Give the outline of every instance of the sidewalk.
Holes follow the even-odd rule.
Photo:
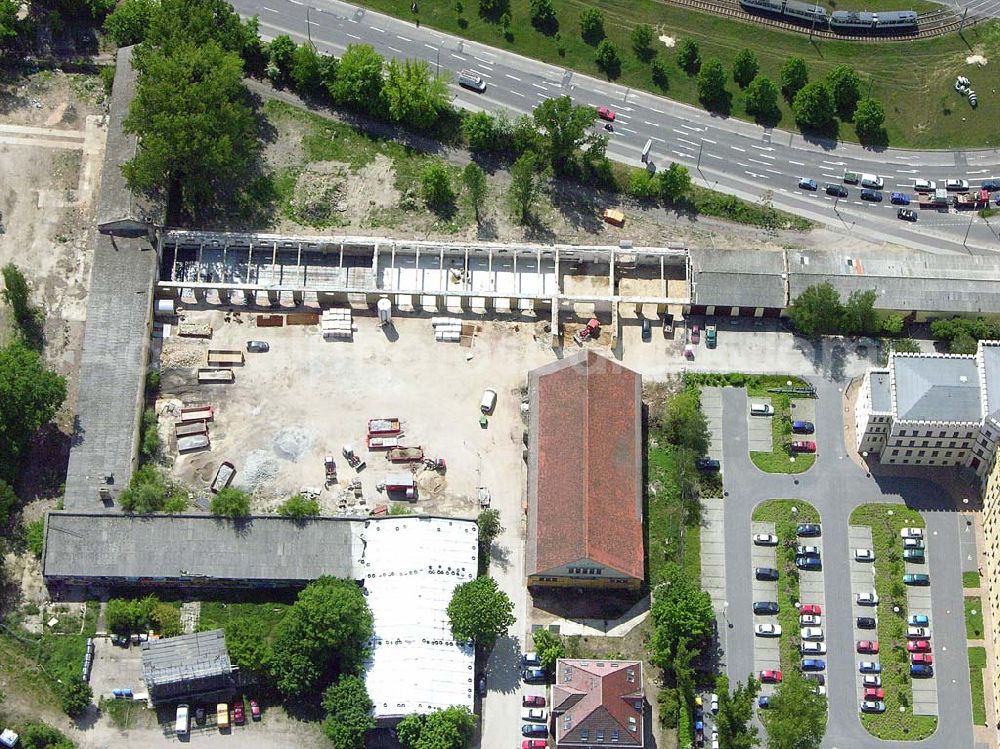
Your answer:
[[[969,647],[980,646],[985,648],[987,656],[987,665],[983,672],[986,715],[986,726],[974,726],[974,734],[977,744],[982,743],[994,749],[998,746],[998,736],[996,728],[998,724],[997,702],[992,687],[994,675],[998,673],[998,657],[992,637],[979,640],[971,640],[967,643]],[[982,517],[980,512],[963,513],[964,519],[972,521],[974,526],[979,569],[985,569],[985,555],[986,543],[982,525]],[[964,596],[978,596],[983,614],[983,634],[994,631],[993,613],[986,596],[986,591],[982,587],[963,589]]]

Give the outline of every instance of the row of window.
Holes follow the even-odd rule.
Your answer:
[[[569,574],[590,575],[601,575],[603,572],[603,568],[589,567],[570,567],[568,570]]]
[[[908,436],[917,437],[934,437],[934,433],[930,431],[920,434],[918,430],[912,430],[912,433]],[[940,438],[946,438],[948,434],[944,431],[939,431],[937,437]],[[898,434],[899,437],[907,436],[906,429],[901,429]],[[973,432],[966,432],[964,439],[971,439],[973,436]],[[952,439],[959,439],[959,432],[952,432]]]
[[[927,451],[923,450],[917,450],[917,457],[924,457]],[[934,458],[939,457],[939,450],[931,451],[931,457]],[[914,451],[909,449],[905,451],[905,457],[911,457]],[[946,451],[944,457],[950,459],[953,455],[953,451]],[[892,450],[891,457],[899,456],[900,450]]]
[[[914,447],[916,440],[909,440],[908,444],[904,445],[902,440],[897,440],[889,443],[889,447]],[[935,442],[935,445],[930,445],[928,440],[923,440],[920,446],[925,448],[930,447],[943,448],[947,446],[942,442]],[[970,447],[970,442],[961,442],[957,447],[960,449],[965,450]],[[954,449],[956,448],[956,441],[950,441],[947,447]]]

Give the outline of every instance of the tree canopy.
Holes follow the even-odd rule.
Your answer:
[[[842,330],[846,333],[854,335],[870,335],[876,332],[879,327],[878,316],[874,308],[878,293],[873,289],[852,291],[847,301],[844,305],[841,323]]]
[[[21,726],[20,733],[20,742],[19,746],[23,749],[75,749],[75,744],[59,730],[45,723],[28,723]]]
[[[753,720],[754,701],[760,690],[760,684],[751,673],[748,677],[746,684],[738,683],[736,689],[730,694],[728,677],[722,675],[717,679],[716,692],[719,696],[719,709],[715,720],[719,736],[719,744],[730,749],[752,749],[759,744],[758,732]]]
[[[20,7],[20,3],[15,0],[0,0],[0,50],[6,48],[11,40],[16,38],[19,29],[18,14]]]
[[[709,58],[701,67],[697,75],[698,97],[708,109],[716,109],[724,106],[728,98],[728,94],[725,88],[726,76],[724,68],[720,60],[716,58]]]
[[[527,223],[533,206],[541,189],[541,180],[538,171],[538,160],[534,153],[526,152],[515,161],[511,168],[511,180],[508,190],[508,199],[511,206],[521,223]]]
[[[586,42],[590,44],[595,45],[604,38],[605,34],[604,25],[604,14],[600,9],[593,7],[587,7],[581,12],[580,21],[581,35]]]
[[[339,104],[370,112],[376,109],[382,99],[383,75],[383,59],[371,46],[362,44],[350,44],[340,59],[336,77],[330,86],[330,92],[335,102]]]
[[[699,391],[693,387],[688,387],[667,400],[664,404],[660,420],[662,430],[667,440],[672,444],[687,448],[697,456],[702,456],[707,452],[709,441],[709,432],[706,418],[701,409]]]
[[[228,487],[221,489],[211,500],[211,512],[216,515],[226,516],[232,518],[247,517],[250,513],[250,498],[248,494],[234,487]]]
[[[885,145],[887,138],[884,126],[885,116],[884,106],[877,99],[865,98],[858,104],[853,116],[856,132],[861,143],[868,145]]]
[[[542,666],[550,670],[554,668],[558,659],[565,657],[565,646],[560,636],[545,628],[539,628],[532,633],[534,646]]]
[[[827,75],[827,82],[831,91],[836,109],[840,116],[848,119],[853,115],[861,95],[861,78],[852,66],[845,64],[841,64],[834,67]]]
[[[482,576],[456,587],[447,609],[453,635],[457,640],[473,640],[478,645],[489,649],[498,637],[506,633],[515,620],[513,613],[513,603],[499,587],[492,577]]]
[[[828,126],[833,119],[835,113],[834,102],[829,86],[825,82],[816,81],[805,85],[795,96],[792,106],[797,125],[808,128],[821,129]]]
[[[300,494],[296,494],[288,499],[278,507],[278,514],[286,517],[290,517],[298,519],[319,516],[321,513],[319,502],[315,499],[307,499]]]
[[[386,74],[382,93],[390,120],[419,129],[426,129],[435,124],[443,112],[450,106],[448,90],[444,78],[432,76],[429,64],[421,60],[407,60],[401,63],[391,59],[386,66]],[[338,74],[342,75],[343,61]]]
[[[709,594],[700,589],[698,581],[685,577],[676,563],[670,563],[665,574],[665,582],[657,586],[651,612],[655,627],[651,642],[652,662],[662,667],[670,666],[680,645],[687,647],[698,644],[711,634],[715,617]]]
[[[594,140],[589,131],[597,116],[596,110],[591,106],[574,105],[569,95],[548,99],[533,109],[533,117],[536,127],[544,130],[545,146],[551,164],[557,173],[564,173],[568,164],[578,149]]]
[[[757,75],[759,71],[759,63],[757,57],[750,49],[744,48],[737,55],[733,63],[733,78],[740,88],[746,88]]]
[[[634,27],[631,36],[631,42],[633,50],[637,58],[643,61],[649,60],[655,53],[653,46],[653,42],[655,37],[652,25],[641,23]]]
[[[78,674],[72,674],[61,683],[58,690],[59,694],[60,706],[67,715],[73,718],[81,716],[87,709],[91,703],[93,695],[91,685]]]
[[[601,40],[597,47],[595,60],[598,66],[606,75],[609,80],[615,79],[620,75],[621,65],[621,61],[616,47],[610,39],[605,38]]]
[[[750,83],[746,90],[745,99],[745,105],[748,113],[753,115],[760,122],[770,124],[774,123],[780,116],[780,111],[778,103],[779,92],[777,87],[771,79],[764,75],[757,75]]]
[[[677,54],[676,58],[678,66],[685,70],[688,74],[692,75],[697,73],[701,65],[700,50],[698,43],[694,39],[688,38],[683,38],[678,46]]]
[[[799,332],[808,337],[832,333],[839,331],[844,311],[837,290],[828,282],[808,287],[788,307],[788,315]]]
[[[482,209],[487,198],[488,188],[485,174],[478,164],[471,162],[462,170],[462,184],[464,188],[464,197],[469,206],[473,208],[477,223],[480,221]]]
[[[421,193],[428,207],[436,213],[447,213],[453,208],[455,199],[455,192],[452,186],[450,172],[441,162],[434,162],[425,168],[421,175]]]
[[[532,25],[541,32],[548,35],[552,35],[558,31],[559,25],[554,5],[552,0],[531,0],[530,4]]]
[[[323,726],[325,735],[330,739],[336,749],[363,749],[365,733],[377,726],[373,715],[374,706],[367,692],[364,680],[354,675],[342,675],[336,682],[327,688],[323,695],[322,706],[327,713]]]
[[[691,177],[686,166],[672,162],[667,168],[659,173],[660,194],[665,203],[671,204],[678,202],[690,192],[692,185]]]
[[[412,714],[405,717],[397,726],[396,732],[401,744],[408,749],[462,749],[468,745],[472,738],[476,723],[476,717],[465,707],[453,706],[426,715]]]
[[[159,4],[158,0],[125,0],[104,20],[104,29],[119,47],[137,44],[144,40],[156,9]]]
[[[826,698],[813,693],[813,682],[805,680],[797,669],[787,669],[783,680],[774,694],[770,697],[768,709],[760,713],[768,739],[769,749],[818,749],[825,734],[827,718]]]
[[[780,79],[781,89],[789,101],[793,101],[796,95],[808,82],[808,69],[805,60],[800,57],[790,57],[783,64],[780,71]]]

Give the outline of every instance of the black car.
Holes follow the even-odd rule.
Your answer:
[[[862,616],[858,616],[856,620],[857,627],[861,629],[875,629],[877,624],[876,619],[872,617]]]
[[[246,351],[253,353],[264,353],[269,351],[269,345],[266,341],[251,340],[246,342]]]
[[[776,581],[779,577],[779,573],[778,569],[766,567],[757,567],[755,570],[755,575],[756,579],[766,581]]]
[[[916,222],[919,218],[915,210],[901,208],[897,210],[897,219],[904,220],[912,222]]]
[[[821,535],[821,525],[814,523],[805,523],[797,525],[796,535],[802,537],[813,537]]]
[[[777,615],[779,612],[779,606],[777,602],[771,601],[755,601],[753,604],[753,613],[759,615]]]
[[[822,563],[819,556],[796,556],[795,561],[796,567],[803,570],[818,570],[822,568]]]
[[[803,678],[807,680],[812,681],[820,685],[825,685],[825,675],[821,673],[809,672],[803,674]]]
[[[721,462],[715,459],[706,457],[703,457],[696,460],[696,465],[699,470],[708,471],[717,471],[721,470]]]
[[[838,184],[828,183],[825,187],[826,193],[835,197],[844,198],[848,197],[849,191],[842,185]]]
[[[651,321],[647,318],[643,318],[642,323],[641,331],[642,340],[647,342],[651,340]]]
[[[663,333],[665,337],[672,337],[673,333],[674,319],[673,315],[669,313],[664,313],[662,320]]]
[[[1000,191],[1000,179],[988,179],[982,181],[981,188],[990,192]]]
[[[861,189],[860,199],[875,202],[882,202],[883,196],[881,192],[873,189]]]

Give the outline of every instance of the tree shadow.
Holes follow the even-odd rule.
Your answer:
[[[495,241],[499,237],[497,224],[495,220],[491,218],[482,218],[477,227],[477,238],[484,241]]]
[[[73,436],[62,431],[52,422],[48,422],[36,432],[28,448],[22,465],[31,466],[31,470],[20,470],[17,482],[17,496],[26,503],[41,498],[55,498],[63,493],[71,445],[76,437],[76,431]]]
[[[563,179],[553,180],[549,193],[552,205],[563,217],[570,224],[575,228],[591,233],[596,233],[602,225],[600,214],[601,207],[607,205],[609,200],[615,200],[602,191],[596,191]]]
[[[724,90],[717,95],[709,99],[704,98],[700,98],[701,102],[710,113],[727,117],[730,115],[732,108],[732,94],[728,91]]]

